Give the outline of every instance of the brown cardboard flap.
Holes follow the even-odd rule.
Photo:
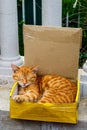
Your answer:
[[[23,27],[24,33],[24,49],[25,61],[25,65],[30,66],[40,65],[39,66],[39,73],[42,74],[58,74],[72,79],[76,79],[77,77],[78,70],[79,52],[81,44],[82,38],[82,29],[80,28],[67,28],[49,27],[38,26],[28,25],[24,25],[24,29]]]

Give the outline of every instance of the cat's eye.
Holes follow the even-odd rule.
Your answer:
[[[31,80],[34,80],[35,78],[36,77],[32,77]]]
[[[36,78],[28,76],[27,79],[28,81],[32,80],[31,81],[35,79]]]
[[[23,78],[20,78],[20,81],[23,81]]]
[[[23,80],[24,78],[24,76],[20,74],[19,76],[20,80]]]

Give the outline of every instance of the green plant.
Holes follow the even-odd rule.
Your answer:
[[[81,27],[83,31],[82,38],[82,47],[80,51],[80,54],[79,65],[81,68],[83,64],[87,58],[87,0],[78,0],[77,4],[75,8],[73,8],[73,3],[74,5],[75,0],[63,0],[63,22],[62,20],[63,26],[66,26],[66,16],[67,12],[69,13],[68,24],[69,27],[74,27],[78,28],[76,27]]]

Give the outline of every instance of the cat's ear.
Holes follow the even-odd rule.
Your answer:
[[[13,64],[11,64],[12,71],[15,73],[16,72],[21,68]]]
[[[39,69],[39,66],[34,66],[36,67],[32,67],[32,71],[35,73],[37,73]]]

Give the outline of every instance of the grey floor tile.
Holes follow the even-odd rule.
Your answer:
[[[24,121],[24,130],[40,130],[40,122],[34,121],[30,121],[26,120],[28,121]]]
[[[57,123],[42,122],[35,121],[23,120],[10,119],[9,116],[9,112],[1,111],[0,112],[0,130],[87,130],[87,122],[81,121],[77,122],[79,123],[75,125],[76,124],[71,124]]]

